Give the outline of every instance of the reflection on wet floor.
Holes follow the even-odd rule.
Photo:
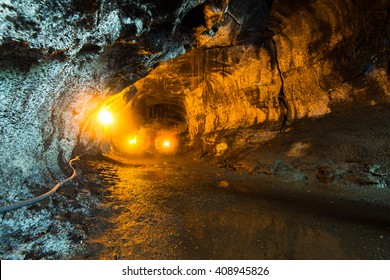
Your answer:
[[[338,237],[331,233],[326,232],[315,224],[308,223],[294,218],[289,214],[283,213],[274,210],[266,209],[267,203],[261,207],[257,207],[246,202],[245,206],[249,213],[245,213],[236,206],[224,209],[224,213],[214,211],[208,213],[200,219],[193,216],[199,216],[195,213],[191,213],[188,218],[189,223],[195,219],[204,226],[198,227],[193,227],[193,235],[198,240],[194,242],[200,244],[201,252],[200,257],[207,258],[210,254],[215,258],[229,258],[260,259],[264,258],[271,259],[292,259],[297,258],[301,259],[322,258],[354,258],[358,257],[351,252],[343,250],[341,241]],[[208,236],[214,237],[210,240]],[[188,228],[192,228],[191,224]]]
[[[98,211],[103,211],[105,215],[97,216],[92,221],[94,228],[85,244],[85,252],[78,257],[96,259],[386,259],[390,258],[390,236],[387,227],[373,226],[353,221],[317,214],[308,208],[296,206],[273,200],[266,200],[258,196],[230,191],[226,188],[219,187],[219,182],[225,181],[243,180],[242,175],[215,168],[202,166],[192,162],[143,162],[128,164],[117,164],[113,162],[90,161],[85,164],[91,168],[85,170],[98,171],[98,178],[104,183],[99,188],[106,188],[106,193],[102,198]]]

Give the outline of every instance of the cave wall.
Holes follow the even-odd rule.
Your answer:
[[[267,122],[278,122],[281,114],[278,101],[278,96],[281,85],[276,65],[272,61],[270,53],[266,49],[248,45],[231,47],[196,49],[185,54],[157,68],[146,77],[121,93],[126,96],[131,92],[135,97],[133,101],[133,110],[137,111],[140,103],[145,100],[151,105],[172,101],[167,98],[169,96],[178,103],[186,114],[185,119],[190,140],[220,131],[252,126]]]
[[[70,157],[75,146],[80,122],[83,120],[83,115],[86,111],[85,105],[92,95],[104,90],[97,88],[90,74],[91,70],[77,65],[73,62],[49,61],[30,67],[28,72],[17,67],[3,66],[0,72],[0,87],[2,94],[0,99],[1,129],[1,143],[0,147],[1,159],[1,185],[4,186],[3,191],[7,191],[14,195],[4,196],[15,200],[14,186],[24,187],[38,182],[42,184],[52,184],[52,179],[58,179],[62,172],[61,167]],[[69,95],[69,91],[75,92],[74,96]]]
[[[284,82],[284,89],[285,99],[289,106],[289,119],[324,115],[330,112],[352,107],[372,105],[389,101],[388,57],[389,53],[388,42],[389,26],[388,1],[349,1],[345,0],[333,1],[274,1],[268,25],[274,36],[278,57],[278,62]]]
[[[241,143],[253,141],[254,133],[260,143],[277,135],[279,130],[296,119],[318,117],[334,112],[389,102],[390,98],[389,85],[388,12],[387,1],[349,1],[345,0],[333,1],[322,0],[304,1],[280,1],[273,1],[272,7],[265,1],[252,2],[247,5],[231,0],[220,21],[216,25],[215,34],[202,35],[198,41],[199,47],[158,67],[145,78],[135,83],[136,91],[131,87],[136,111],[138,100],[149,100],[150,103],[161,102],[161,96],[177,96],[186,113],[186,121],[190,143],[200,139],[204,143],[210,144],[212,149],[222,142],[231,131],[238,128],[255,128],[243,137],[239,136]],[[237,147],[236,139],[231,139],[228,145]],[[122,92],[126,95],[129,89]]]
[[[90,112],[108,96],[116,93],[135,81],[143,77],[158,64],[184,53],[193,36],[187,31],[179,28],[182,20],[188,11],[206,1],[171,1],[167,4],[160,1],[93,0],[83,1],[78,0],[40,1],[0,1],[0,166],[0,198],[2,204],[31,196],[29,186],[38,189],[52,185],[68,172],[67,162],[74,152],[83,123]]]

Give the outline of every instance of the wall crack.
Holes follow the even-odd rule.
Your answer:
[[[275,58],[276,65],[281,82],[281,87],[278,96],[279,107],[280,106],[283,117],[283,121],[278,133],[276,137],[280,135],[283,131],[288,119],[288,115],[289,111],[285,96],[284,80],[282,72],[279,64],[279,60],[276,42],[273,38],[274,34],[271,30],[267,29],[271,34],[271,40],[273,45]]]

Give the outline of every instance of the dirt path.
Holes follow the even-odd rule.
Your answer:
[[[230,171],[226,169],[207,166],[188,160],[171,158],[167,159],[135,160],[124,163],[120,163],[109,160],[84,160],[80,168],[83,180],[82,186],[99,198],[100,202],[95,204],[91,217],[79,221],[74,216],[73,223],[79,222],[89,235],[83,241],[83,248],[75,258],[88,259],[390,259],[390,226],[385,220],[370,223],[337,214],[338,209],[342,209],[342,202],[331,211],[327,211],[327,205],[333,201],[318,203],[299,202],[289,201],[285,191],[284,199],[276,201],[275,186],[263,187],[261,182],[252,176]],[[356,213],[365,211],[364,204],[346,205],[346,208],[354,207]],[[258,193],[238,189],[246,184],[246,190],[259,189]]]

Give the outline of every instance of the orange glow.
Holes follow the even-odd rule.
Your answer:
[[[112,114],[109,110],[109,107],[104,107],[104,108],[100,110],[97,117],[99,122],[104,125],[109,125],[113,122],[113,118],[114,119]]]
[[[165,130],[159,132],[155,139],[155,148],[157,152],[165,154],[175,154],[177,150],[179,143],[177,138],[175,134],[170,131]]]
[[[165,148],[169,148],[171,146],[171,142],[169,140],[165,140],[163,143],[163,147]]]
[[[116,147],[120,148],[121,152],[125,155],[133,155],[131,156],[138,155],[142,155],[145,151],[147,148],[144,137],[142,135],[136,134],[137,135],[131,134],[127,134],[126,132],[127,136],[123,137],[124,136],[119,135],[117,139],[117,143]]]
[[[134,138],[129,139],[129,143],[130,145],[134,145],[137,144],[137,140],[136,137],[132,137]]]

